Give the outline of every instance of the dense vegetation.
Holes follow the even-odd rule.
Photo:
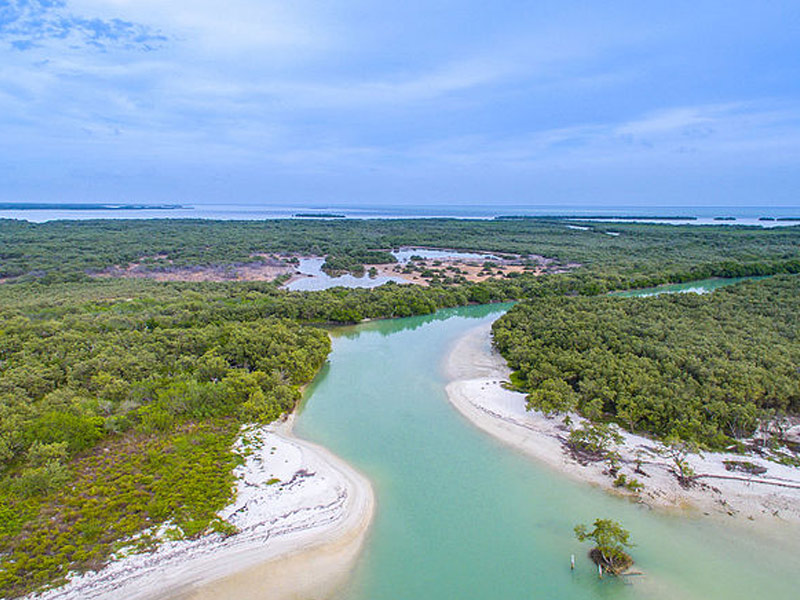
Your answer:
[[[535,219],[483,221],[444,219],[396,220],[295,220],[253,221],[155,220],[56,221],[38,224],[0,219],[0,277],[54,280],[85,278],[87,272],[144,259],[155,268],[165,265],[195,265],[226,264],[259,260],[258,254],[269,252],[293,252],[332,256],[336,263],[330,267],[350,269],[358,262],[387,262],[387,255],[375,255],[371,250],[415,245],[545,256],[563,265],[579,263],[596,274],[644,278],[650,284],[668,281],[681,281],[722,274],[709,269],[746,269],[748,274],[796,260],[800,228],[784,227],[764,230],[750,227],[674,226],[659,224],[608,224],[585,221],[586,231],[570,229],[567,222]]]
[[[641,298],[591,297],[548,297],[519,304],[494,324],[494,342],[515,371],[513,382],[528,393],[530,406],[552,413],[575,410],[595,420],[612,419],[629,430],[692,441],[706,447],[719,448],[754,432],[762,416],[776,412],[800,412],[800,320],[800,277],[784,276],[727,287],[708,295],[680,294]]]
[[[357,276],[362,276],[365,271],[364,265],[372,265],[392,263],[397,262],[395,257],[390,252],[377,250],[359,250],[355,251],[351,249],[344,254],[341,250],[336,254],[329,254],[326,259],[321,269],[330,275],[335,276],[342,273],[349,272]]]
[[[153,542],[151,529],[169,521],[172,536],[194,536],[210,529],[227,529],[214,515],[232,499],[232,469],[237,459],[230,448],[242,422],[270,422],[293,407],[299,396],[299,387],[310,380],[327,357],[331,343],[323,331],[245,311],[215,311],[202,294],[195,290],[167,299],[144,296],[101,298],[97,289],[85,290],[94,300],[54,293],[45,301],[23,296],[14,301],[16,288],[5,289],[0,318],[0,536],[0,589],[10,596],[64,577],[69,570],[96,567],[126,543],[142,548]]]
[[[588,231],[569,229],[565,221],[513,220],[303,221],[226,222],[165,220],[30,223],[0,220],[0,591],[11,597],[61,580],[68,572],[101,566],[115,551],[152,547],[159,524],[170,523],[170,536],[180,537],[230,529],[215,514],[232,499],[232,469],[240,458],[230,449],[244,422],[269,422],[295,405],[301,386],[312,378],[329,352],[328,336],[314,325],[428,314],[445,307],[528,298],[496,325],[497,344],[517,371],[514,381],[531,393],[532,404],[550,411],[574,407],[600,420],[615,420],[632,429],[696,440],[715,447],[751,430],[764,409],[798,411],[797,336],[798,279],[785,277],[705,297],[685,296],[643,300],[605,297],[607,291],[710,277],[800,273],[800,228],[682,227],[649,224],[613,225],[614,237],[604,223],[590,223]],[[138,260],[153,269],[259,261],[269,252],[325,254],[327,271],[351,271],[395,259],[382,249],[413,245],[520,254],[533,262],[568,271],[537,277],[530,273],[512,273],[475,284],[455,276],[426,276],[429,287],[388,284],[375,289],[334,289],[317,292],[288,292],[271,283],[159,283],[151,280],[93,279],[94,271]]]

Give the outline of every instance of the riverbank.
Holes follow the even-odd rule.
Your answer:
[[[292,436],[293,416],[283,421],[244,430],[236,446],[246,461],[234,471],[238,479],[236,500],[219,514],[238,529],[235,535],[211,534],[195,540],[164,541],[155,552],[120,557],[101,570],[74,577],[67,585],[34,597],[38,600],[80,600],[103,599],[152,600],[196,600],[228,598],[243,600],[278,600],[327,598],[345,582],[361,547],[373,515],[374,498],[370,482],[346,463],[323,448]]]
[[[800,524],[800,469],[770,462],[757,457],[723,453],[690,454],[686,459],[697,475],[696,484],[688,489],[681,486],[673,473],[672,461],[663,455],[664,446],[648,438],[623,432],[624,441],[614,449],[620,454],[620,473],[637,480],[645,486],[638,494],[613,487],[614,476],[607,474],[608,465],[603,462],[579,463],[565,445],[569,431],[561,417],[551,419],[536,411],[526,411],[525,395],[505,389],[501,384],[509,379],[510,372],[504,360],[491,346],[491,326],[487,324],[473,330],[458,340],[446,358],[445,371],[449,380],[447,391],[450,402],[476,426],[522,452],[572,477],[633,498],[652,507],[689,510],[706,514],[718,514],[752,520]],[[724,461],[744,461],[767,469],[761,476],[727,471]],[[576,426],[583,419],[572,413],[572,421]]]

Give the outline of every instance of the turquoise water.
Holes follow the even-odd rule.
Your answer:
[[[447,402],[441,365],[451,345],[468,330],[501,316],[508,304],[445,310],[432,316],[375,322],[335,331],[330,363],[313,385],[296,424],[296,434],[326,446],[362,471],[373,483],[377,499],[375,519],[360,562],[342,599],[353,600],[458,599],[682,599],[797,598],[796,580],[800,570],[798,532],[779,532],[767,537],[709,518],[680,518],[657,512],[569,479],[530,460],[473,427]],[[632,578],[632,585],[610,578],[599,580],[586,552],[589,548],[573,539],[573,525],[600,517],[619,519],[630,531],[637,546],[632,553],[645,576]],[[570,554],[576,554],[576,571],[569,571]]]
[[[762,279],[765,277],[743,277],[741,278],[714,278],[678,284],[668,284],[655,287],[613,292],[609,295],[624,297],[643,297],[675,293],[710,293],[717,289],[745,281]]]

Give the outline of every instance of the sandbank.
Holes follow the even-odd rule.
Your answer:
[[[621,473],[642,483],[645,487],[639,494],[615,488],[605,462],[579,463],[565,445],[569,431],[562,417],[548,418],[539,411],[527,411],[525,395],[504,388],[502,384],[509,380],[510,370],[505,361],[491,345],[491,324],[486,324],[472,330],[457,341],[446,358],[444,366],[448,379],[447,392],[450,402],[474,425],[527,455],[576,479],[588,482],[654,507],[686,510],[775,523],[791,522],[800,525],[800,469],[771,462],[756,456],[720,453],[689,454],[687,459],[697,475],[696,484],[687,489],[681,486],[673,473],[670,460],[661,454],[665,449],[662,444],[646,437],[621,431],[625,441],[614,449],[620,454]],[[755,475],[726,471],[725,460],[747,461],[766,468],[765,474]],[[570,414],[573,424],[579,424],[584,420],[576,414]]]

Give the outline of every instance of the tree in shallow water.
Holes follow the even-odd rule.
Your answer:
[[[594,528],[590,532],[586,525],[580,524],[574,528],[576,537],[580,542],[591,540],[597,545],[589,551],[590,558],[598,565],[608,572],[617,575],[622,573],[632,566],[634,561],[625,549],[634,546],[630,541],[630,533],[616,521],[609,519],[595,519]]]

